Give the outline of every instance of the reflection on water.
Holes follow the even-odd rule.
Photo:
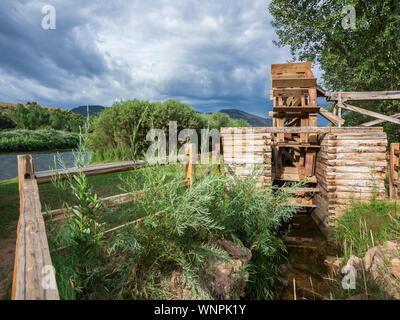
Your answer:
[[[0,181],[9,179],[17,177],[18,173],[17,166],[17,153],[10,154],[0,154]],[[54,169],[54,158],[57,153],[53,152],[49,153],[45,152],[39,153],[28,153],[33,156],[35,171],[41,171],[45,170]],[[68,151],[66,152],[59,152],[67,167],[75,167],[73,152]],[[28,154],[22,152],[18,154]],[[58,169],[59,168],[59,164],[57,164]]]

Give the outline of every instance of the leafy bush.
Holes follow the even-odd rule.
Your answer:
[[[8,130],[0,132],[0,152],[32,151],[39,151],[61,149],[67,149],[76,148],[78,144],[79,138],[77,134],[53,130]]]
[[[162,129],[165,133],[168,140],[169,121],[177,121],[178,128],[178,132],[185,128],[197,130],[199,133],[201,128],[219,128],[222,126],[248,126],[248,122],[231,119],[228,115],[220,113],[210,114],[202,114],[198,113],[190,106],[175,100],[169,100],[162,103],[153,103],[146,101],[135,100],[115,103],[111,108],[106,108],[93,123],[93,133],[90,138],[89,145],[94,154],[92,158],[96,161],[113,160],[124,160],[131,159],[135,156],[141,156],[150,144],[146,140],[146,136],[149,130],[153,128]]]
[[[11,129],[16,127],[16,123],[10,119],[10,117],[5,114],[0,113],[0,130],[7,129]]]
[[[249,268],[250,274],[248,298],[264,299],[272,296],[271,280],[278,277],[278,264],[286,251],[278,231],[282,223],[291,218],[296,209],[288,200],[291,194],[286,191],[256,189],[252,176],[244,179],[212,174],[195,183],[190,190],[183,185],[184,170],[182,166],[172,166],[146,168],[134,173],[123,182],[124,190],[133,194],[143,190],[145,196],[138,198],[130,204],[131,221],[136,219],[137,223],[126,227],[118,234],[101,242],[106,257],[96,265],[90,261],[86,261],[86,255],[79,253],[79,247],[55,258],[55,263],[63,289],[70,297],[71,291],[65,281],[73,282],[79,298],[87,298],[90,291],[90,298],[147,299],[171,298],[169,283],[171,272],[176,271],[182,274],[195,298],[206,299],[213,298],[201,282],[199,272],[210,258],[228,259],[227,254],[216,245],[218,239],[226,238],[241,242],[253,252],[253,258]],[[76,263],[74,268],[64,263]],[[82,264],[87,268],[82,274]],[[63,233],[57,232],[57,238]],[[171,167],[177,169],[171,172]],[[79,255],[85,258],[80,260]]]
[[[16,108],[8,108],[8,115],[16,124],[18,129],[36,130],[39,129],[51,129],[69,131],[78,133],[80,128],[83,124],[85,119],[83,116],[59,109],[49,109],[41,107],[34,102],[28,102],[26,107],[20,103]]]

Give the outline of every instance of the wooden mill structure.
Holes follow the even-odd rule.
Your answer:
[[[317,80],[312,71],[310,62],[298,63],[275,64],[271,66],[271,88],[270,96],[273,103],[273,109],[269,114],[273,121],[273,127],[243,128],[221,128],[224,156],[224,163],[227,169],[241,176],[247,176],[256,169],[258,183],[269,185],[273,184],[280,186],[291,182],[306,181],[306,186],[295,191],[295,199],[300,209],[310,212],[315,220],[327,235],[336,217],[352,199],[369,200],[374,193],[379,197],[385,197],[385,180],[387,169],[386,151],[387,147],[387,137],[382,127],[372,127],[386,121],[400,124],[400,114],[389,116],[351,105],[347,101],[400,100],[400,91],[370,92],[329,92],[317,85]],[[342,127],[344,120],[341,115],[343,110],[357,112],[377,119],[357,127]],[[318,105],[318,97],[334,102],[333,113]],[[318,114],[331,122],[332,126],[319,128],[317,122]]]

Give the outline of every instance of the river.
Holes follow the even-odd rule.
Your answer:
[[[18,173],[17,164],[17,154],[28,154],[25,152],[19,152],[21,153],[0,154],[0,181],[11,179],[17,177]],[[54,158],[57,154],[57,152],[40,152],[36,153],[28,152],[33,156],[35,171],[41,171],[45,170],[54,169]],[[63,152],[58,152],[61,156],[65,163],[67,167],[74,167],[74,157],[72,151],[61,151]],[[57,165],[58,169],[61,166]]]

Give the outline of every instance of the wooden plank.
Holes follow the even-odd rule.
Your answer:
[[[133,201],[136,199],[144,197],[144,192],[139,192],[133,196],[131,193],[126,193],[112,196],[99,199],[96,203],[102,202],[103,204],[102,208],[107,208],[116,206]],[[64,219],[67,216],[72,216],[72,208],[79,208],[76,206],[72,207],[52,210],[48,212],[42,212],[42,216],[47,220],[56,221]]]
[[[273,108],[273,112],[291,112],[310,113],[318,113],[321,108],[318,106],[310,106],[306,105],[308,106],[277,106]]]
[[[90,166],[83,168],[82,171],[86,176],[95,176],[103,174],[113,173],[134,170],[145,166],[145,162],[141,160],[135,162],[131,161],[119,162]],[[43,184],[52,182],[52,171],[48,170],[48,171],[35,172],[35,176],[38,184]],[[77,168],[70,168],[66,170],[56,170],[53,172],[57,172],[62,180],[67,179],[71,176],[75,175],[79,172]]]
[[[309,177],[314,175],[315,164],[316,156],[316,150],[306,151],[305,162],[305,176]]]
[[[308,70],[311,70],[311,62],[296,62],[298,63],[293,63],[275,64],[271,64],[271,73],[272,75],[286,73],[286,74],[295,73],[305,73],[307,69]]]
[[[388,116],[375,112],[365,109],[347,104],[338,102],[338,106],[343,108],[347,110],[359,113],[366,115],[383,120],[398,124],[400,124],[400,120],[390,116]]]
[[[19,182],[22,183],[20,197],[20,215],[17,235],[16,262],[14,273],[14,279],[12,293],[12,300],[58,300],[59,296],[48,245],[46,231],[41,211],[41,207],[37,182],[34,178],[33,163],[31,156],[18,156]]]
[[[242,134],[246,133],[255,134],[263,133],[266,135],[274,133],[327,133],[336,134],[345,133],[343,134],[356,133],[361,134],[366,133],[370,134],[379,133],[383,133],[383,128],[379,127],[347,127],[343,128],[331,127],[285,127],[281,128],[277,127],[259,127],[243,128],[223,127],[220,131],[223,137],[229,134]]]
[[[320,108],[319,113],[322,116],[326,119],[330,121],[332,123],[336,125],[343,125],[345,121],[344,120],[344,119],[339,117],[328,111],[322,108]]]
[[[306,88],[286,88],[284,89],[274,89],[270,91],[271,96],[271,100],[276,97],[281,97],[286,98],[299,96],[304,95],[308,95],[308,89]]]
[[[309,79],[287,78],[285,79],[272,79],[272,88],[307,88],[316,87],[317,80],[316,78],[310,79]]]
[[[371,91],[369,92],[327,92],[325,93],[329,100],[334,101],[365,101],[388,100],[400,100],[400,91]]]
[[[386,122],[385,120],[377,119],[378,120],[374,120],[366,123],[361,124],[361,126],[363,126],[367,127],[372,126]],[[392,117],[397,119],[400,118],[400,113],[397,113],[391,116]]]
[[[397,183],[399,179],[399,175],[397,170],[395,170],[395,166],[399,166],[399,157],[400,156],[396,155],[396,151],[400,150],[400,144],[398,143],[391,143],[390,146],[390,157],[389,161],[390,165],[390,172],[389,191],[389,195],[391,200],[397,199],[398,195],[398,187]]]

